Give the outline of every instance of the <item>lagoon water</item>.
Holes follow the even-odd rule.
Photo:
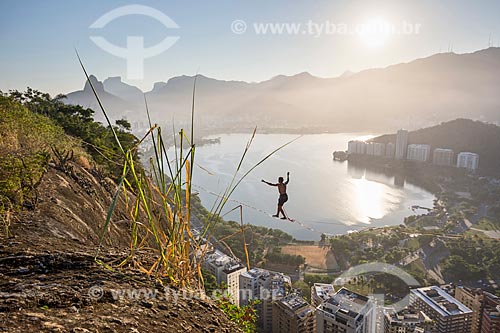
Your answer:
[[[432,207],[434,196],[425,190],[407,182],[403,184],[392,177],[350,165],[346,162],[333,161],[332,152],[336,150],[345,150],[350,139],[365,139],[369,137],[356,134],[313,134],[303,136],[278,152],[258,167],[239,185],[226,206],[223,213],[228,211],[241,203],[245,204],[243,211],[243,222],[249,224],[281,229],[302,240],[318,240],[321,233],[332,234],[342,234],[368,227],[376,227],[401,224],[406,216],[412,215],[411,205]],[[216,193],[222,193],[231,180],[246,145],[251,136],[250,134],[220,134],[220,144],[212,144],[196,148],[196,165],[193,180],[204,206],[209,210],[216,199]],[[298,135],[280,134],[257,134],[242,166],[241,175],[277,147],[296,138]],[[290,171],[290,182],[288,186],[289,201],[285,205],[285,210],[295,222],[281,220],[268,216],[275,213],[278,195],[277,188],[262,183],[261,179],[276,183],[279,176],[286,177],[286,171]],[[225,219],[240,221],[239,211],[227,215]]]

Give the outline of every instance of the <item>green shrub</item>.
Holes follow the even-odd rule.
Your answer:
[[[22,105],[11,98],[0,95],[0,213],[4,214],[8,211],[20,209],[24,205],[33,206],[36,202],[36,188],[46,170],[51,157],[51,148],[64,149],[74,149],[77,144],[65,135],[64,131],[51,120],[43,115],[32,113]]]
[[[252,333],[256,331],[256,325],[255,325],[257,318],[255,307],[259,301],[253,301],[250,305],[241,307],[233,304],[230,302],[229,298],[225,297],[220,297],[217,301],[218,306],[225,313],[229,320],[230,320],[237,324],[242,331],[246,333]]]

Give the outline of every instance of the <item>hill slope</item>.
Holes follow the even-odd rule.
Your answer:
[[[80,145],[82,141],[70,137],[52,119],[32,112],[11,98],[0,95],[0,266],[0,330],[11,332],[152,332],[156,331],[173,332],[185,331],[198,332],[241,332],[212,301],[182,297],[181,291],[169,288],[130,265],[119,270],[97,264],[94,256],[99,245],[102,249],[97,259],[107,263],[120,262],[129,255],[131,236],[130,208],[123,196],[118,199],[106,237],[101,245],[101,233],[117,185],[102,173],[104,169],[93,163]],[[142,252],[138,254],[138,261],[147,262],[152,260],[148,253]],[[55,152],[74,151],[60,158]],[[133,294],[120,295],[116,293],[132,290]]]

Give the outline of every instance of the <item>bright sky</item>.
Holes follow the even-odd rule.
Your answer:
[[[154,82],[165,81],[174,76],[199,72],[213,78],[252,81],[262,81],[279,74],[291,75],[305,71],[321,77],[337,76],[348,70],[355,71],[409,61],[453,48],[457,54],[487,48],[491,35],[491,46],[500,44],[500,1],[444,0],[334,0],[322,1],[300,0],[255,0],[251,1],[219,0],[165,1],[69,0],[0,0],[0,90],[23,89],[28,86],[55,94],[81,89],[85,80],[76,58],[74,48],[78,49],[88,70],[101,79],[111,76],[127,76],[126,60],[107,53],[90,40],[89,36],[102,36],[112,44],[125,48],[127,36],[144,36],[145,47],[153,46],[168,36],[179,36],[177,42],[163,53],[145,60],[143,80],[124,80],[145,90],[151,89]],[[106,12],[131,3],[150,6],[165,14],[178,25],[178,29],[167,28],[155,19],[141,15],[129,15],[116,19],[100,29],[90,29],[90,25]],[[298,32],[258,34],[253,24],[282,23],[299,25]],[[373,24],[385,27],[389,24],[401,32],[405,25],[420,29],[417,33],[390,34],[385,29],[373,28]],[[241,33],[241,23],[234,20],[244,20],[247,30],[242,34],[233,33],[232,28]],[[364,29],[362,34],[345,32]]]

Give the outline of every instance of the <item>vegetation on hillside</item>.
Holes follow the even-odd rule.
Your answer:
[[[64,134],[64,130],[52,120],[40,114],[35,114],[14,99],[0,94],[0,219],[7,234],[9,225],[12,217],[12,213],[23,208],[33,209],[38,201],[37,187],[47,169],[49,163],[53,157],[53,152],[74,151],[78,157],[85,158],[83,152],[79,147],[78,142]]]
[[[500,247],[498,247],[498,241],[487,239],[475,235],[447,241],[447,246],[450,250],[450,255],[445,261],[443,266],[445,277],[451,280],[461,279],[459,281],[472,281],[483,280],[487,278],[498,280],[500,277]]]
[[[28,88],[25,92],[11,91],[7,94],[0,93],[0,221],[7,232],[13,213],[23,208],[33,209],[37,203],[37,187],[50,163],[67,172],[66,163],[72,160],[103,175],[116,179],[120,175],[123,156],[119,154],[119,147],[113,137],[113,130],[117,135],[126,149],[134,149],[138,141],[130,132],[130,123],[120,119],[112,129],[92,120],[94,111],[80,106],[68,105],[61,102],[62,95],[52,98],[49,94]],[[138,161],[138,155],[134,154],[134,159]]]
[[[84,108],[78,105],[69,105],[62,102],[64,95],[59,95],[53,98],[48,94],[35,90],[28,87],[25,92],[11,91],[6,95],[10,100],[15,101],[21,104],[30,111],[35,114],[47,117],[55,124],[62,128],[66,134],[79,139],[81,144],[87,151],[95,162],[93,166],[114,179],[118,179],[122,171],[121,167],[124,158],[121,153],[120,148],[121,143],[124,150],[134,149],[138,142],[137,138],[130,133],[130,124],[125,120],[117,120],[115,125],[111,128],[93,120],[94,111],[88,108]],[[118,137],[120,144],[118,144],[114,137],[113,130]],[[134,157],[135,161],[138,161],[138,156],[135,152]]]
[[[330,244],[342,269],[344,270],[357,265],[376,261],[389,263],[391,264],[396,263],[409,253],[411,249],[399,246],[399,242],[407,237],[402,227],[396,227],[394,228],[386,228],[377,230],[353,233],[346,235],[334,237],[330,239]]]

